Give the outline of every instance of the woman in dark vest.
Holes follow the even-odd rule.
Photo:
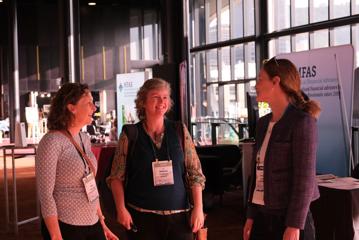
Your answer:
[[[253,159],[253,167],[248,204],[247,219],[245,224],[243,236],[244,240],[260,240],[285,240],[314,239],[314,226],[311,214],[309,210],[310,203],[319,197],[319,193],[315,177],[316,171],[317,127],[316,119],[318,118],[320,110],[319,105],[314,101],[309,99],[301,90],[301,82],[299,74],[294,64],[288,60],[272,58],[264,63],[258,77],[256,88],[258,102],[266,102],[270,105],[272,112],[259,119],[256,131],[256,141]]]
[[[107,181],[113,192],[117,213],[117,221],[127,229],[127,235],[130,240],[191,240],[194,233],[203,226],[204,220],[202,201],[202,191],[204,187],[205,178],[202,172],[200,163],[188,131],[183,124],[183,147],[174,123],[165,118],[165,114],[171,109],[172,103],[170,96],[170,85],[164,80],[155,78],[146,81],[138,92],[135,100],[137,112],[140,122],[135,125],[137,129],[137,136],[134,145],[134,151],[129,151],[129,139],[123,129],[121,133],[116,154],[113,163],[111,175]],[[184,179],[186,177],[193,199],[193,210],[190,207]],[[123,186],[126,179],[126,187]]]

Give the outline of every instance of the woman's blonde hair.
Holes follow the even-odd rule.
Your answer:
[[[171,93],[171,89],[170,84],[166,81],[162,79],[158,78],[151,78],[153,79],[146,80],[137,93],[137,96],[135,100],[135,106],[137,115],[140,120],[142,120],[146,118],[145,113],[145,109],[144,107],[147,96],[149,91],[154,90],[165,88],[168,90],[169,95],[172,94]],[[173,103],[172,99],[169,97],[169,105],[166,113],[167,113],[171,110]]]
[[[277,76],[280,78],[280,86],[287,95],[291,104],[304,111],[309,113],[312,116],[317,119],[319,117],[321,109],[318,102],[310,99],[301,89],[301,81],[299,73],[296,67],[292,62],[287,59],[277,59],[274,57],[264,62],[263,63],[262,69],[268,74],[271,79]]]

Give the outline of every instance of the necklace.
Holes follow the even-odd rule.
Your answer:
[[[162,131],[156,132],[154,131],[151,135],[150,131],[149,131],[146,123],[143,124],[143,125],[146,132],[150,137],[155,145],[158,149],[161,148],[162,141],[164,136],[164,125],[161,130]]]

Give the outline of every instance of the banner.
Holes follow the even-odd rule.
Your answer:
[[[318,121],[319,139],[317,158],[317,173],[331,173],[340,176],[349,176],[351,158],[350,154],[352,111],[353,83],[354,55],[354,51],[351,45],[333,47],[280,55],[276,58],[286,58],[292,61],[297,67],[302,80],[302,90],[312,99],[317,100],[320,104],[322,111]]]
[[[123,125],[127,123],[134,123],[138,121],[135,106],[135,100],[139,89],[143,84],[145,80],[145,72],[134,72],[136,73],[117,74],[116,77],[117,102],[117,117],[118,127],[117,125],[118,134],[120,134]]]

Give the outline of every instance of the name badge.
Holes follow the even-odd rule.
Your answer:
[[[153,178],[154,182],[154,186],[173,185],[174,183],[173,171],[172,162],[171,160],[167,160],[161,161],[156,160],[155,162],[152,162]]]
[[[95,179],[94,175],[91,173],[90,173],[82,179],[89,202],[92,202],[98,199],[99,197],[99,195]]]

